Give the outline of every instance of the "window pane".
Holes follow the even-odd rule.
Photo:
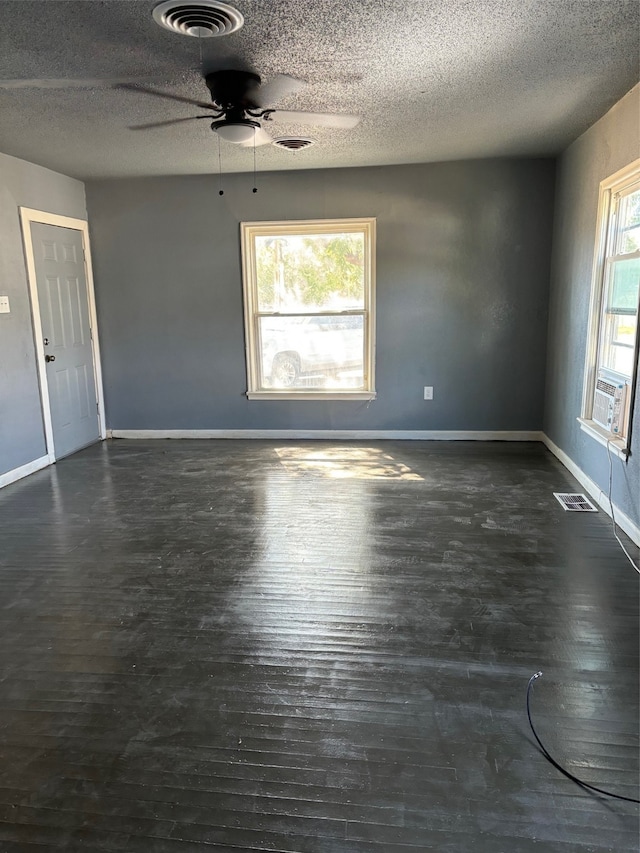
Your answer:
[[[266,236],[256,236],[255,241],[258,311],[288,313],[355,310],[364,310],[365,279],[364,274],[364,233],[346,233],[331,234]]]
[[[633,259],[621,260],[613,263],[611,271],[612,280],[609,289],[608,303],[607,310],[611,312],[628,314],[638,312],[638,297],[640,285],[640,258]]]
[[[640,225],[622,231],[620,254],[627,254],[640,251]]]
[[[637,315],[609,314],[606,319],[602,366],[627,376],[631,377],[633,368],[635,337],[637,332]]]
[[[623,199],[623,216],[621,224],[623,228],[636,225],[640,225],[640,189],[628,195]]]
[[[620,199],[619,212],[619,219],[618,228],[619,238],[617,242],[616,254],[625,254],[640,250],[640,189]]]
[[[299,317],[259,317],[261,373],[263,389],[303,389],[308,390],[345,389],[356,390],[364,388],[364,315],[318,315]]]

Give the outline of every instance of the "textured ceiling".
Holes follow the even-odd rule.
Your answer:
[[[223,68],[251,68],[266,80],[281,72],[308,81],[304,90],[279,103],[280,108],[355,113],[363,119],[354,130],[269,125],[270,133],[310,135],[318,144],[297,153],[266,145],[256,150],[259,171],[392,164],[497,156],[552,155],[563,149],[639,81],[640,5],[636,0],[356,0],[228,0],[245,15],[245,28],[227,37],[198,40],[163,30],[151,18],[154,3],[135,0],[38,0],[0,0],[0,79],[103,78],[105,82],[92,87],[0,89],[0,150],[79,178],[208,173],[218,169],[218,139],[203,121],[144,131],[129,130],[131,125],[198,114],[191,106],[112,88],[109,79],[131,77],[182,96],[209,100],[202,73]],[[250,171],[253,167],[253,150],[220,143],[224,171]]]

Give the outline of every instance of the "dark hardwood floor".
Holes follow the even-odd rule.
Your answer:
[[[525,707],[526,682],[538,668],[544,671],[531,700],[535,724],[551,753],[584,780],[631,797],[638,797],[638,576],[621,552],[605,514],[565,514],[551,493],[577,489],[574,479],[540,444],[383,442],[120,441],[94,446],[0,492],[0,852],[18,851],[282,851],[288,853],[520,853],[638,851],[638,806],[589,793],[563,776],[543,758],[529,731]]]

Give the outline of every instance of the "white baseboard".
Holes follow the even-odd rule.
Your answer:
[[[0,488],[4,487],[37,471],[49,465],[54,460],[50,460],[49,456],[43,456],[24,465],[0,475]]]
[[[543,433],[542,440],[545,445],[579,482],[605,513],[611,517],[612,513],[612,506],[604,490],[578,467],[569,456],[556,445],[547,435]],[[613,503],[613,509],[616,523],[636,545],[640,546],[640,527]]]
[[[301,440],[305,439],[324,440],[395,440],[458,441],[542,441],[542,433],[538,431],[441,431],[419,430],[258,430],[122,430],[113,429],[110,436],[115,439],[274,439]]]

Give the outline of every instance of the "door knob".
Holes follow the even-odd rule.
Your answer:
[[[54,362],[56,359],[55,355],[45,355],[45,360],[47,363],[50,362]]]

